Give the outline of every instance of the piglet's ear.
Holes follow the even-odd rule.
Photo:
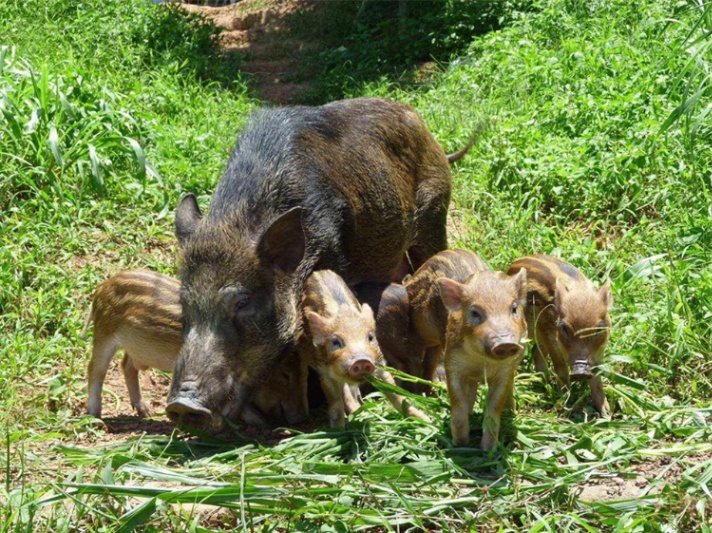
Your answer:
[[[365,302],[361,307],[361,316],[366,320],[373,321],[375,320],[373,311],[371,307],[367,304]]]
[[[612,307],[613,301],[613,297],[611,287],[611,280],[609,277],[599,291],[599,295],[602,301],[609,311]]]
[[[560,311],[562,309],[562,305],[563,301],[568,293],[568,289],[557,277],[555,287],[555,304],[556,308]]]
[[[515,289],[520,298],[525,298],[527,290],[527,271],[525,268],[521,268],[518,273],[514,276],[512,280],[515,286]]]
[[[306,245],[306,241],[302,224],[303,208],[296,207],[286,212],[273,221],[261,236],[257,246],[257,254],[263,266],[288,274],[294,273],[304,256]]]
[[[456,311],[460,309],[462,305],[463,285],[453,280],[446,278],[439,278],[436,283],[438,284],[441,299],[446,308],[450,311]]]
[[[179,247],[184,248],[187,242],[195,231],[202,216],[195,195],[191,193],[184,196],[176,209],[175,224],[176,235],[179,242]]]
[[[316,346],[322,345],[330,334],[330,325],[328,320],[320,315],[312,311],[307,311],[306,316],[313,343]]]

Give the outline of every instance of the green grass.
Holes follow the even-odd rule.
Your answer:
[[[80,335],[93,287],[117,270],[138,266],[176,273],[172,212],[184,192],[195,191],[206,206],[236,136],[250,111],[258,106],[231,65],[215,54],[215,30],[179,13],[136,0],[32,0],[0,3],[0,361],[0,425],[4,442],[0,456],[0,531],[216,531],[236,528],[249,531],[441,530],[446,531],[711,531],[712,525],[712,222],[709,52],[712,7],[692,1],[542,0],[509,18],[505,27],[452,45],[458,56],[424,82],[382,64],[377,47],[359,51],[369,63],[349,75],[332,60],[342,53],[334,43],[318,97],[379,95],[413,104],[448,152],[461,147],[482,117],[489,118],[490,132],[454,170],[451,243],[478,251],[493,267],[504,269],[514,257],[534,252],[555,253],[577,265],[598,284],[610,275],[614,290],[613,331],[603,372],[613,420],[596,418],[584,386],[564,397],[525,360],[516,384],[518,411],[504,420],[504,443],[491,454],[451,446],[447,395],[441,387],[432,398],[410,398],[435,421],[403,420],[376,394],[349,420],[346,431],[321,430],[267,443],[239,436],[229,443],[179,433],[110,440],[100,423],[82,416],[90,341]],[[603,501],[588,501],[578,493],[602,486],[622,489]],[[480,440],[481,401],[472,415],[472,443]],[[356,2],[337,9],[356,11]]]

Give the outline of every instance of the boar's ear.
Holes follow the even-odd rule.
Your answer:
[[[555,304],[556,308],[560,311],[562,307],[563,298],[564,299],[568,293],[568,289],[557,277],[555,285]]]
[[[521,268],[517,274],[513,278],[513,282],[515,286],[515,289],[519,297],[525,297],[527,290],[527,271],[525,268]]]
[[[328,336],[330,335],[330,325],[328,319],[312,311],[306,312],[306,317],[309,324],[309,328],[312,338],[313,344],[316,346],[323,344]]]
[[[294,207],[273,221],[261,236],[257,246],[257,254],[262,264],[267,267],[279,270],[284,273],[291,273],[295,271],[304,256],[306,244],[302,223],[303,207]]]
[[[202,216],[195,195],[190,193],[183,197],[177,208],[175,218],[175,223],[176,235],[178,239],[180,248],[183,248],[195,230]]]
[[[462,305],[462,299],[463,285],[453,280],[446,278],[439,278],[437,282],[439,289],[441,299],[446,308],[450,311],[456,311],[460,309]]]
[[[609,311],[611,309],[613,302],[613,297],[611,289],[611,280],[609,277],[599,291],[599,295],[602,301]]]

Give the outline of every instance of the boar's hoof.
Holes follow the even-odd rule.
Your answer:
[[[190,399],[179,398],[169,403],[166,408],[166,413],[171,420],[176,424],[203,430],[219,430],[221,425],[221,421],[220,417],[214,417],[211,411]]]
[[[366,359],[361,359],[352,364],[348,371],[349,375],[352,379],[361,379],[367,376],[372,374],[375,370],[374,364],[370,361]]]
[[[588,380],[593,377],[591,370],[589,365],[585,363],[575,363],[572,368],[570,375],[571,380],[578,381]]]
[[[494,346],[491,351],[493,356],[499,359],[503,359],[521,355],[523,351],[523,347],[516,343],[501,343]]]

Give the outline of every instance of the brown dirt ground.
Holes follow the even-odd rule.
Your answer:
[[[248,74],[248,79],[261,100],[280,105],[297,103],[301,95],[310,89],[310,83],[301,79],[301,59],[304,55],[319,49],[319,43],[295,38],[291,33],[288,19],[298,11],[310,11],[319,3],[315,0],[242,0],[233,5],[218,7],[184,4],[183,8],[190,12],[201,14],[223,29],[221,36],[221,45],[226,55],[238,55],[243,61],[240,67],[241,72]]]
[[[635,499],[661,493],[666,485],[677,485],[684,471],[691,466],[708,461],[712,459],[712,453],[706,453],[693,454],[676,458],[668,456],[662,457],[654,457],[649,460],[631,465],[629,472],[606,478],[598,478],[587,483],[575,485],[572,491],[578,500],[586,502],[606,502]]]

